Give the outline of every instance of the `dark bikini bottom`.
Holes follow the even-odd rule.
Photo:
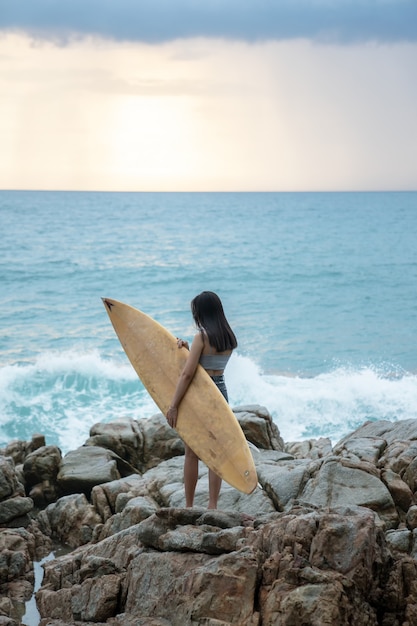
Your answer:
[[[211,378],[226,400],[228,403],[228,394],[225,382],[224,377],[223,375],[219,375],[217,376],[212,376]]]

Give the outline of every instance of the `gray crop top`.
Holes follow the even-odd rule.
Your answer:
[[[207,355],[201,355],[199,361],[203,368],[207,370],[224,370],[231,355],[230,354],[226,355],[218,354],[211,354]]]

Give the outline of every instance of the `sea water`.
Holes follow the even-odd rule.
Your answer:
[[[84,443],[93,424],[121,417],[146,418],[158,412],[129,363],[114,332],[100,298],[120,299],[152,316],[177,336],[190,340],[195,332],[190,311],[190,300],[203,289],[218,292],[239,343],[225,372],[231,406],[261,404],[269,410],[285,441],[327,436],[334,442],[367,420],[397,420],[417,417],[417,244],[417,193],[110,193],[1,191],[0,196],[0,448],[13,439],[29,440],[33,433],[45,433],[47,444],[58,445],[64,453]]]

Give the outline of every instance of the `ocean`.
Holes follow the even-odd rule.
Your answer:
[[[367,420],[399,420],[417,417],[417,244],[417,193],[113,193],[0,191],[0,448],[13,439],[29,440],[33,433],[45,433],[47,445],[58,445],[64,454],[84,443],[93,424],[121,417],[146,418],[159,412],[132,369],[116,337],[101,300],[102,296],[121,300],[151,315],[177,336],[190,340],[194,332],[189,301],[203,289],[217,292],[240,343],[225,372],[231,406],[261,404],[269,410],[286,442],[328,436],[334,443]]]

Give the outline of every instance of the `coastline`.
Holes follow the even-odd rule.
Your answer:
[[[411,623],[417,613],[417,594],[412,584],[417,572],[417,507],[414,500],[417,487],[417,424],[416,420],[367,422],[333,446],[327,438],[285,444],[267,409],[257,405],[234,409],[247,439],[259,450],[253,453],[261,487],[248,497],[223,484],[218,511],[207,511],[207,473],[201,468],[195,509],[184,509],[182,478],[182,443],[160,415],[144,421],[121,419],[109,424],[96,423],[84,445],[62,457],[57,447],[44,445],[40,435],[27,442],[15,442],[0,453],[0,507],[2,554],[8,561],[6,570],[0,568],[1,580],[0,613],[14,626],[33,590],[34,563],[51,552],[52,541],[67,545],[72,551],[44,564],[45,576],[36,596],[41,626],[69,624],[156,625],[213,624],[291,624],[296,606],[305,623],[349,624]],[[157,593],[159,602],[150,601]]]

